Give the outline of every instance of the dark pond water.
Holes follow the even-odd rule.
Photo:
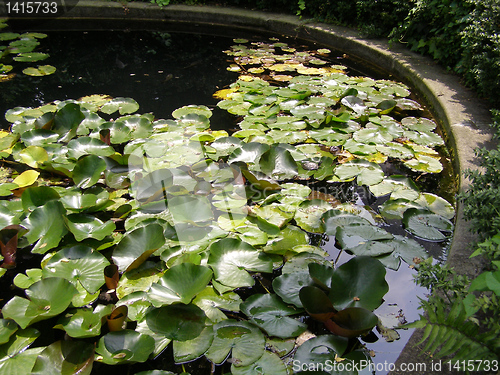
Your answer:
[[[42,40],[41,51],[49,53],[50,57],[43,62],[57,67],[57,72],[51,76],[35,78],[19,74],[12,80],[0,83],[0,113],[17,106],[34,107],[56,100],[72,99],[95,94],[105,94],[115,97],[132,97],[141,105],[139,113],[153,112],[157,118],[170,118],[173,110],[188,104],[202,104],[214,109],[214,115],[211,120],[212,129],[230,129],[236,121],[233,117],[215,106],[218,100],[211,97],[215,91],[226,87],[236,79],[235,73],[227,71],[228,57],[222,52],[234,44],[232,40],[236,35],[227,37],[169,32],[131,30],[127,31],[70,31],[48,32],[48,38]],[[423,297],[426,291],[414,286],[412,271],[403,263],[399,271],[387,270],[387,278],[390,288],[384,303],[375,313],[388,314],[410,322],[418,318],[418,297]],[[397,342],[387,343],[380,335],[377,343],[367,345],[373,351],[375,363],[394,362],[413,331],[399,331],[401,337]],[[93,373],[106,374],[118,373],[123,374],[154,368],[160,365],[169,370],[180,372],[182,367],[166,364],[172,354],[166,353],[152,363],[145,365],[135,365],[128,369],[118,366],[112,367],[95,364]],[[318,240],[334,260],[338,256],[338,250],[326,237]],[[198,366],[198,373],[206,374],[211,372],[209,364],[199,362],[186,366],[186,371],[194,371]],[[435,258],[443,258],[444,250],[442,245],[425,244]],[[340,53],[332,58],[349,67],[349,62]],[[352,200],[363,200],[363,191],[353,191]],[[338,262],[345,263],[350,255],[343,253]],[[382,201],[362,202],[377,207]],[[2,116],[0,120],[2,128],[6,128],[8,124]],[[390,232],[404,231],[399,227],[391,227]],[[356,69],[351,69],[353,74],[360,74]],[[442,183],[442,190],[450,187]],[[223,373],[219,367],[215,373]]]

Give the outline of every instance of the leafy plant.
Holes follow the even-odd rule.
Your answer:
[[[44,372],[52,357],[61,368],[72,360],[81,371],[90,371],[94,363],[109,365],[128,365],[148,361],[172,345],[175,364],[202,358],[220,365],[230,356],[232,374],[252,372],[261,366],[286,374],[286,367],[280,356],[266,349],[267,341],[289,353],[294,347],[276,340],[294,340],[313,324],[306,319],[308,315],[323,322],[332,335],[314,337],[296,351],[298,358],[308,358],[307,347],[323,344],[348,361],[367,361],[357,337],[370,332],[379,321],[374,311],[382,302],[387,289],[384,266],[397,270],[402,259],[416,268],[427,252],[411,237],[422,236],[422,221],[414,222],[413,208],[444,232],[451,230],[454,208],[442,198],[420,190],[416,183],[402,176],[386,176],[381,164],[395,161],[409,172],[416,175],[438,172],[440,139],[435,133],[435,122],[415,116],[422,107],[410,99],[408,87],[396,82],[348,76],[342,66],[330,65],[323,57],[329,50],[301,51],[276,40],[268,43],[237,40],[228,54],[235,59],[231,70],[245,72],[228,88],[216,93],[219,107],[239,116],[238,131],[211,130],[211,109],[202,105],[188,105],[173,111],[171,119],[156,119],[153,114],[136,114],[139,106],[134,99],[96,95],[74,100],[57,101],[37,108],[14,108],[5,114],[12,127],[0,134],[0,154],[12,167],[2,188],[0,242],[4,268],[25,293],[13,297],[4,305],[0,349],[6,353],[0,363],[22,370]],[[407,236],[394,235],[383,229],[378,215],[355,203],[357,199],[334,194],[344,187],[366,188],[387,202],[377,208],[385,216],[388,201],[401,225],[407,217]],[[57,341],[38,350],[15,351],[9,343],[25,331],[31,334],[23,349],[32,344],[38,334],[30,328],[48,329],[38,322],[53,319],[55,328],[72,338],[73,345]],[[311,241],[311,236],[326,234],[334,239],[339,253],[347,252],[353,259],[338,265],[325,259],[326,252]],[[39,267],[24,269],[15,261],[17,251],[31,256]],[[323,192],[308,183],[312,180],[332,187]],[[83,355],[72,358],[79,349]],[[433,165],[421,161],[432,159]]]

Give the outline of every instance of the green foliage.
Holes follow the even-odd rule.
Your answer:
[[[456,47],[461,44],[460,33],[466,28],[471,6],[466,2],[461,2],[453,0],[417,0],[401,25],[393,31],[392,35],[393,39],[406,43],[412,50],[431,55],[435,59],[443,64],[452,68],[461,60],[461,49]]]
[[[490,149],[482,148],[475,151],[479,161],[480,165],[483,169],[473,171],[469,170],[465,172],[465,176],[471,181],[470,187],[466,191],[459,194],[459,199],[461,199],[464,205],[464,217],[471,222],[472,230],[477,233],[484,239],[500,232],[500,175],[498,172],[500,169],[500,149]],[[493,125],[497,132],[500,126],[500,113],[497,111],[493,111]]]
[[[468,0],[467,3],[473,5],[474,9],[470,14],[467,25],[460,33],[461,41],[461,46],[463,53],[462,60],[456,70],[463,74],[467,83],[474,87],[477,87],[480,93],[490,99],[495,106],[499,106],[500,102],[497,94],[500,89],[500,6],[499,1],[493,0]]]
[[[200,357],[219,365],[231,356],[231,373],[246,373],[261,366],[286,373],[285,363],[265,348],[269,336],[294,339],[307,329],[318,329],[307,321],[302,305],[332,333],[350,338],[338,341],[332,334],[318,340],[353,363],[366,359],[357,337],[371,331],[379,321],[373,310],[380,306],[387,291],[385,266],[396,270],[402,260],[416,266],[427,253],[412,237],[394,236],[381,227],[380,218],[349,197],[311,190],[309,182],[329,181],[331,186],[371,187],[388,201],[407,202],[398,208],[399,221],[408,208],[419,208],[440,224],[454,216],[454,208],[442,198],[421,191],[415,182],[403,178],[386,176],[380,165],[397,159],[402,167],[413,159],[412,176],[441,171],[437,148],[444,142],[435,132],[435,122],[412,116],[421,106],[409,98],[410,90],[402,83],[346,75],[342,66],[330,66],[321,57],[329,50],[299,51],[275,39],[271,43],[240,41],[227,53],[234,58],[233,71],[245,72],[227,89],[217,92],[218,107],[239,116],[239,131],[211,130],[212,110],[202,105],[188,105],[173,111],[171,119],[156,119],[152,113],[136,114],[139,105],[134,99],[94,95],[75,100],[58,101],[36,108],[15,108],[5,113],[11,129],[0,132],[0,156],[12,166],[1,189],[4,197],[0,202],[0,244],[4,267],[11,269],[16,287],[25,289],[26,298],[17,295],[6,301],[2,316],[16,323],[0,325],[0,353],[13,351],[10,341],[18,341],[25,328],[61,329],[72,338],[72,344],[52,343],[45,347],[25,350],[18,356],[0,358],[0,366],[13,366],[18,373],[44,372],[54,358],[61,369],[81,347],[82,355],[75,360],[86,374],[96,361],[103,365],[125,365],[149,361],[172,343],[175,361],[189,361]],[[311,243],[309,233],[324,234],[335,235],[340,251],[352,252],[354,258],[334,269],[324,250]],[[18,250],[38,258],[37,268],[25,269],[15,261]],[[308,287],[326,303],[309,298]],[[422,163],[422,156],[434,160],[434,167]],[[409,221],[408,227],[421,234],[420,226]],[[23,350],[37,338],[33,331]],[[309,353],[302,348],[298,355],[308,359]],[[55,326],[42,323],[53,318]]]
[[[426,342],[423,350],[429,352],[433,357],[440,358],[447,356],[453,356],[452,362],[464,361],[474,358],[474,360],[496,360],[499,354],[496,333],[489,332],[481,334],[478,327],[475,323],[468,321],[466,311],[462,300],[458,298],[453,302],[449,311],[445,309],[446,304],[433,302],[421,301],[423,307],[427,316],[421,316],[420,320],[406,326],[414,328],[424,328],[423,337],[419,344]],[[475,362],[475,372],[484,368],[477,367],[479,362]]]

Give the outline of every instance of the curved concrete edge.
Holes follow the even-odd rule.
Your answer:
[[[406,84],[421,97],[441,124],[448,147],[452,152],[451,156],[457,177],[460,191],[468,187],[468,181],[463,178],[463,171],[467,169],[475,170],[479,168],[474,150],[479,147],[491,148],[494,144],[489,126],[491,120],[487,104],[478,99],[474,93],[462,85],[458,77],[445,71],[428,58],[411,52],[401,46],[392,46],[385,40],[368,40],[361,38],[355,30],[304,20],[294,16],[222,7],[172,5],[162,8],[146,3],[119,3],[100,1],[80,1],[77,6],[69,11],[64,17],[74,20],[122,20],[126,25],[128,21],[151,21],[169,23],[184,24],[202,33],[206,27],[223,26],[249,31],[272,33],[295,37],[308,41],[322,44],[341,51],[368,64],[391,73]],[[458,202],[455,232],[447,261],[458,273],[475,277],[482,269],[481,259],[468,259],[473,250],[470,246],[475,237],[469,232],[469,224],[464,221],[462,205]],[[413,373],[424,374],[436,373],[431,368],[431,358],[418,354],[414,347],[422,333],[417,330],[399,357],[398,363],[427,363],[427,370],[420,369]],[[403,372],[393,371],[395,375]],[[407,370],[404,374],[412,373]]]

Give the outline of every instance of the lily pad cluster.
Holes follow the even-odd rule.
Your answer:
[[[42,52],[38,52],[37,48],[40,44],[39,40],[47,37],[47,34],[36,32],[29,32],[21,34],[13,32],[0,32],[0,82],[12,79],[16,74],[12,72],[18,63],[34,63],[39,64],[44,60],[48,58],[49,54]],[[35,66],[27,66],[22,69],[23,74],[32,76],[43,76],[53,74],[57,69],[50,65],[37,65]],[[7,27],[6,20],[0,19],[0,30]]]
[[[4,278],[14,275],[13,285],[25,291],[4,302],[0,331],[0,370],[15,373],[43,373],[50,366],[60,368],[63,374],[89,374],[96,362],[107,365],[130,365],[160,356],[171,345],[174,363],[183,364],[202,358],[216,365],[223,365],[234,374],[285,374],[293,372],[293,363],[318,363],[333,358],[359,363],[368,359],[361,340],[380,324],[376,312],[388,290],[384,266],[397,269],[401,260],[415,267],[427,253],[417,240],[442,241],[451,235],[454,209],[447,201],[433,194],[420,191],[415,182],[406,177],[386,175],[381,164],[396,160],[408,165],[429,158],[439,164],[433,147],[442,144],[432,121],[402,114],[419,109],[402,84],[349,77],[337,67],[324,67],[319,58],[326,50],[310,54],[299,53],[291,80],[244,75],[229,88],[219,106],[238,116],[240,131],[210,130],[211,109],[203,105],[189,105],[173,111],[171,119],[156,119],[153,114],[139,114],[136,100],[98,95],[52,103],[36,108],[14,108],[5,114],[11,130],[0,132],[0,153],[4,177],[0,189],[0,242]],[[263,71],[246,69],[251,74],[264,75],[269,65],[287,64],[292,48],[276,43],[272,46],[259,44],[257,50],[235,46],[237,66],[262,64]],[[349,199],[315,188],[314,181],[331,186],[367,186],[372,195],[389,197],[376,213]],[[330,236],[338,248],[354,256],[342,266],[326,259],[331,255],[310,241],[313,235]],[[381,218],[396,218],[407,228],[407,236],[393,235],[382,227]],[[45,327],[53,327],[54,344],[30,348]],[[19,255],[40,258],[40,267],[20,269]],[[278,62],[271,62],[268,54],[279,48]],[[438,170],[422,168],[421,173],[434,173]]]

